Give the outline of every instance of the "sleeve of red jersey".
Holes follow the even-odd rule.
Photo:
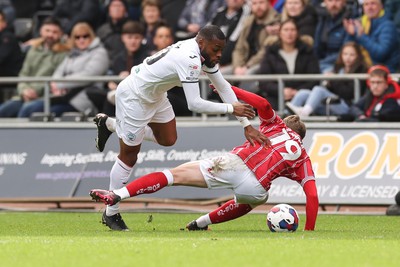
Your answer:
[[[305,193],[306,197],[306,223],[304,229],[305,230],[313,231],[315,228],[316,221],[318,212],[319,204],[317,189],[314,180],[309,180],[304,184],[303,189]]]
[[[235,86],[232,86],[232,88],[237,97],[247,103],[254,107],[258,111],[258,115],[263,118],[268,119],[274,116],[274,112],[268,100],[258,95],[248,91],[239,88]]]

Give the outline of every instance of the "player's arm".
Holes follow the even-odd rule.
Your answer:
[[[318,213],[319,203],[317,189],[315,184],[315,180],[309,180],[303,185],[303,189],[305,193],[306,197],[306,223],[304,229],[304,230],[313,231],[315,228],[316,221]]]
[[[203,71],[205,72],[207,76],[210,80],[218,94],[224,103],[233,103],[238,102],[238,100],[231,88],[231,84],[226,81],[223,77],[220,71],[216,67],[212,69],[206,68],[203,67]],[[243,117],[237,116],[237,118],[244,128],[250,125],[250,123],[247,118]]]
[[[258,115],[264,119],[269,119],[273,117],[274,115],[274,111],[272,108],[271,104],[265,98],[253,93],[234,86],[232,86],[232,89],[238,98],[249,104],[258,110]]]
[[[254,117],[254,110],[249,104],[245,104],[237,102],[231,103],[217,103],[205,100],[201,98],[199,85],[197,81],[192,81],[190,82],[182,82],[182,85],[188,105],[189,110],[199,113],[214,114],[232,114],[236,115],[250,118]]]
[[[232,87],[223,77],[219,70],[212,71],[209,69],[204,70],[208,77],[212,83],[212,88],[215,89],[221,98],[225,103],[235,103],[238,101],[236,96],[232,89]],[[255,142],[266,145],[270,145],[269,139],[263,134],[259,131],[254,128],[250,123],[247,118],[237,116],[237,118],[244,128],[245,132],[245,137],[253,147]]]

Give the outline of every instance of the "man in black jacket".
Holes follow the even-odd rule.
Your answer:
[[[9,31],[5,15],[0,9],[0,76],[17,76],[22,66],[23,56],[17,39],[13,33]],[[2,93],[0,96],[0,103],[4,101]],[[0,85],[2,88],[6,87],[6,85]]]

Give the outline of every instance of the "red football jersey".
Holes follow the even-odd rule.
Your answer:
[[[316,188],[314,174],[310,159],[303,146],[300,136],[295,132],[289,128],[275,112],[268,101],[264,98],[254,94],[232,86],[236,96],[257,109],[260,120],[260,126],[259,131],[271,139],[271,147],[262,146],[256,143],[254,147],[247,141],[244,144],[233,149],[232,152],[241,157],[245,163],[255,174],[257,178],[267,191],[270,188],[271,182],[278,177],[282,176],[297,182],[302,186],[306,196],[306,217],[305,230],[314,230],[318,211],[318,193]]]
[[[295,132],[286,126],[282,119],[278,116],[267,101],[254,101],[254,95],[252,100],[245,100],[245,95],[246,91],[241,90],[240,97],[236,89],[235,93],[242,99],[257,109],[260,120],[260,126],[259,130],[271,140],[271,147],[262,146],[257,143],[254,147],[247,141],[242,145],[234,148],[232,152],[242,158],[244,162],[255,174],[257,178],[267,191],[272,181],[277,178],[283,176],[299,183],[303,186],[308,180],[314,180],[314,174],[310,159],[302,143],[300,136]]]

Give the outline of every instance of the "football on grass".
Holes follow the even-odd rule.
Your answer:
[[[278,204],[270,209],[267,215],[267,224],[271,232],[295,232],[298,227],[299,221],[299,217],[296,210],[291,206],[287,204]]]

